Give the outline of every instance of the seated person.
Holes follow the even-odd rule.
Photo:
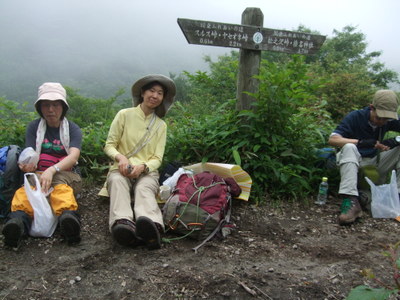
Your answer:
[[[135,246],[144,242],[149,249],[156,249],[161,247],[160,234],[164,232],[163,220],[161,211],[156,200],[159,186],[159,174],[157,169],[160,167],[164,153],[166,141],[166,134],[167,124],[162,120],[173,102],[176,89],[174,82],[169,78],[162,75],[148,75],[138,80],[132,87],[132,94],[134,107],[120,110],[116,115],[111,125],[104,149],[106,153],[114,162],[109,171],[105,186],[99,195],[110,196],[110,205],[109,228],[113,237],[119,244],[127,246]],[[131,195],[133,195],[133,210],[131,204]]]
[[[33,121],[27,126],[25,146],[33,148],[39,156],[38,165],[28,164],[19,164],[20,169],[24,172],[34,172],[38,175],[42,190],[45,194],[51,191],[49,195],[50,204],[55,215],[59,216],[59,222],[61,233],[70,244],[80,242],[80,218],[77,212],[78,206],[75,196],[81,190],[81,177],[76,167],[77,162],[79,158],[82,141],[82,134],[80,128],[75,123],[67,120],[65,116],[69,108],[66,98],[66,91],[60,83],[47,82],[39,87],[37,100],[35,106],[40,118]],[[11,212],[8,216],[2,231],[5,239],[5,244],[12,247],[18,247],[22,237],[29,234],[32,221],[35,215],[23,187],[16,191],[11,203]]]
[[[399,175],[400,165],[400,150],[399,143],[394,139],[383,140],[387,131],[395,131],[400,132],[400,121],[397,114],[398,106],[398,97],[392,90],[380,90],[375,93],[372,103],[363,109],[350,112],[340,123],[330,136],[328,143],[333,146],[342,148],[337,155],[337,163],[340,168],[340,174],[341,178],[339,192],[342,197],[341,213],[338,219],[339,225],[345,225],[353,223],[362,213],[361,207],[359,201],[358,183],[359,169],[364,166],[369,165],[376,166],[380,177],[379,184],[384,183],[388,173],[395,169]],[[398,185],[400,188],[400,176],[397,176]]]

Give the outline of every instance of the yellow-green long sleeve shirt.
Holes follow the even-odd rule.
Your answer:
[[[118,168],[118,164],[115,160],[116,154],[121,154],[125,156],[135,148],[147,131],[153,117],[153,114],[146,117],[140,106],[129,108],[120,110],[116,115],[110,127],[104,150],[105,152],[114,162],[113,166],[111,166],[110,171]],[[156,116],[154,123],[150,130],[150,141],[137,153],[128,159],[132,165],[146,164],[150,171],[156,170],[160,167],[164,153],[166,141],[166,135],[167,125],[162,119]]]

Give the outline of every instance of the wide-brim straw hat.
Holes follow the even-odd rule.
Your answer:
[[[155,110],[156,115],[161,118],[165,116],[172,104],[174,100],[176,93],[176,88],[175,84],[172,79],[166,76],[159,74],[152,74],[145,76],[138,80],[134,83],[131,90],[132,92],[133,106],[135,107],[139,105],[143,100],[141,95],[142,91],[142,87],[149,83],[154,82],[158,82],[166,88],[166,94],[165,94],[162,102]]]

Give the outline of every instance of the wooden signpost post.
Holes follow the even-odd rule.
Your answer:
[[[242,23],[241,25],[178,18],[178,23],[188,42],[192,44],[238,48],[240,49],[240,57],[237,90],[237,109],[251,109],[252,98],[244,92],[256,93],[258,90],[258,81],[252,77],[259,74],[259,70],[261,59],[261,51],[273,51],[285,53],[309,55],[314,54],[319,50],[325,40],[326,36],[283,30],[263,28],[263,14],[259,8],[247,8],[242,15]]]

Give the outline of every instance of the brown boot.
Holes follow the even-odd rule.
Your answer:
[[[339,225],[345,225],[353,223],[356,219],[362,215],[362,210],[359,202],[357,197],[355,196],[345,196],[343,199],[341,206],[341,213],[338,218]]]
[[[138,237],[142,239],[145,242],[148,249],[157,249],[161,248],[161,238],[160,234],[163,233],[159,230],[163,230],[162,226],[159,224],[154,222],[149,218],[145,216],[140,216],[136,221],[137,229],[137,233]]]
[[[140,243],[136,234],[136,227],[134,222],[127,219],[118,219],[120,220],[116,220],[112,227],[112,235],[116,242],[117,241],[120,245],[127,246],[136,246]]]

